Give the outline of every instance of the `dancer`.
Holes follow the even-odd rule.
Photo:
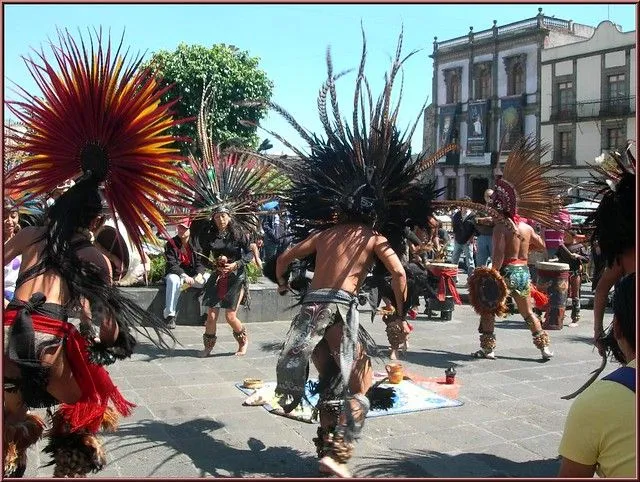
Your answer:
[[[310,358],[318,369],[320,398],[318,405],[320,424],[315,442],[322,472],[343,477],[350,476],[346,464],[352,454],[354,441],[361,432],[371,402],[366,395],[372,383],[372,370],[369,356],[376,346],[358,321],[357,293],[373,262],[380,264],[392,277],[394,314],[385,317],[390,345],[397,348],[406,338],[407,287],[405,274],[399,259],[407,225],[420,224],[424,229],[431,210],[431,201],[439,194],[431,182],[419,183],[420,175],[453,147],[448,147],[428,159],[423,152],[413,161],[409,142],[414,132],[400,133],[396,126],[397,106],[391,105],[391,94],[396,76],[402,66],[400,41],[391,70],[386,77],[385,89],[376,104],[366,103],[359,93],[365,89],[364,71],[366,44],[363,49],[357,80],[352,126],[345,126],[337,104],[335,81],[341,76],[333,74],[330,53],[327,53],[328,78],[322,87],[318,101],[320,118],[327,138],[310,134],[279,106],[270,104],[289,121],[309,146],[309,154],[282,140],[300,159],[290,163],[278,163],[290,176],[292,185],[286,203],[297,243],[278,258],[274,280],[281,294],[288,292],[288,267],[294,259],[315,258],[314,275],[311,286],[302,299],[300,311],[293,321],[277,364],[277,394],[286,413],[292,411],[304,397]],[[327,95],[331,100],[333,121],[328,120]]]
[[[207,307],[207,317],[203,338],[204,350],[200,353],[201,358],[209,356],[217,341],[217,321],[220,309],[224,309],[226,319],[238,344],[236,355],[245,355],[248,347],[247,331],[237,316],[237,309],[244,298],[248,304],[248,289],[245,266],[255,259],[255,251],[251,245],[251,236],[259,230],[259,205],[278,199],[283,187],[285,180],[274,167],[250,154],[231,151],[221,152],[208,130],[207,121],[214,93],[210,87],[204,88],[197,124],[198,143],[202,156],[201,161],[192,156],[189,160],[192,174],[184,173],[182,177],[185,194],[181,196],[185,205],[193,210],[191,214],[195,220],[192,227],[193,235],[201,249],[200,255],[208,266],[214,270],[204,287],[203,305]]]
[[[541,327],[540,320],[532,311],[530,274],[527,264],[528,250],[545,250],[544,241],[529,225],[521,221],[520,215],[543,225],[555,227],[554,215],[561,206],[557,197],[560,187],[543,175],[549,168],[538,163],[546,148],[540,147],[534,137],[522,137],[511,151],[504,166],[502,178],[497,180],[489,205],[485,206],[466,203],[472,208],[489,211],[495,222],[492,243],[492,268],[481,267],[476,269],[469,281],[469,294],[471,303],[480,315],[480,349],[471,355],[481,358],[495,359],[496,338],[494,333],[495,317],[507,313],[505,301],[509,293],[514,299],[518,309],[532,333],[534,346],[539,349],[544,360],[550,359],[553,355],[549,347],[549,337]],[[460,204],[460,201],[441,201],[437,204]]]
[[[569,326],[574,327],[578,326],[580,318],[581,305],[580,300],[580,292],[582,280],[583,264],[589,261],[584,245],[575,241],[576,232],[570,231],[565,231],[563,241],[556,252],[559,262],[569,264],[570,268],[569,287],[569,295],[572,301],[571,322]]]
[[[22,254],[22,262],[13,300],[4,311],[4,476],[21,476],[26,469],[26,450],[41,437],[46,423],[29,409],[59,406],[52,416],[48,443],[44,450],[52,456],[55,476],[82,476],[102,469],[107,459],[96,434],[100,429],[115,430],[120,415],[127,416],[134,405],[123,397],[102,365],[130,356],[136,341],[130,332],[132,328],[164,348],[172,338],[161,322],[111,286],[111,271],[108,261],[93,244],[92,231],[105,211],[117,212],[141,251],[141,232],[150,232],[146,219],[163,227],[162,215],[155,206],[161,193],[167,200],[178,186],[168,169],[178,156],[178,150],[171,147],[175,139],[165,132],[173,124],[169,105],[157,102],[163,92],[149,73],[138,69],[141,58],[127,63],[126,56],[104,44],[99,32],[91,39],[92,51],[87,51],[83,40],[79,46],[70,34],[59,32],[59,46],[53,46],[59,72],[40,54],[40,63],[27,59],[26,64],[42,93],[36,96],[23,91],[23,102],[9,101],[9,108],[27,128],[9,134],[26,156],[24,163],[7,173],[4,184],[11,190],[45,194],[64,181],[75,177],[75,183],[52,203],[45,226],[24,228],[4,245],[4,264]],[[100,325],[100,341],[84,339],[68,320],[70,310],[78,307],[82,299],[88,300],[94,321]],[[144,326],[154,329],[152,336]]]
[[[591,237],[592,249],[599,248],[605,263],[605,267],[596,286],[594,301],[594,341],[601,355],[604,353],[600,340],[603,334],[603,318],[609,292],[616,282],[625,275],[635,272],[636,260],[636,212],[635,208],[636,192],[636,161],[631,152],[632,142],[628,141],[626,148],[623,152],[613,151],[604,156],[604,161],[593,167],[599,174],[592,186],[586,186],[589,191],[595,192],[595,199],[600,201],[597,209],[586,218],[585,227],[594,229]]]

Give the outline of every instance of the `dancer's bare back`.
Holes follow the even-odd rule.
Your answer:
[[[510,259],[517,259],[527,262],[529,251],[541,251],[545,250],[545,244],[541,237],[537,234],[531,226],[523,222],[516,225],[509,220],[506,220],[517,230],[518,236],[503,223],[497,222],[493,231],[493,243],[492,264],[494,268],[499,269],[505,260]]]
[[[311,285],[311,289],[330,288],[340,289],[353,294],[357,292],[377,256],[392,275],[401,272],[404,276],[404,270],[399,259],[384,236],[361,224],[345,224],[334,227],[313,235],[283,253],[278,260],[278,265],[286,268],[294,259],[300,259],[316,252],[316,262],[313,279]]]

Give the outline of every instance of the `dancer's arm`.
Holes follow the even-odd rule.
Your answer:
[[[396,313],[400,314],[404,314],[404,303],[407,297],[407,291],[406,274],[400,260],[388,241],[384,236],[378,236],[379,239],[376,243],[374,249],[375,255],[378,257],[392,277],[391,284],[394,294],[396,302]]]
[[[493,231],[492,240],[492,255],[491,253],[492,267],[499,271],[502,266],[504,260],[505,238],[504,231],[505,227],[501,224],[497,223]]]
[[[604,330],[603,325],[604,312],[606,307],[609,293],[614,284],[621,278],[623,274],[622,267],[619,263],[611,267],[605,267],[598,282],[594,295],[594,341],[601,355],[603,350],[598,341],[598,339]]]

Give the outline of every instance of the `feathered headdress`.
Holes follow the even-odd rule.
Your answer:
[[[29,193],[19,197],[5,196],[4,201],[4,211],[17,211],[19,216],[21,226],[38,226],[44,224],[46,207],[44,203],[38,199],[34,199]]]
[[[556,228],[561,227],[555,216],[560,210],[563,204],[563,189],[561,183],[546,175],[551,169],[551,164],[541,164],[540,160],[548,150],[548,146],[539,145],[535,137],[530,136],[521,138],[515,143],[508,156],[503,171],[502,177],[496,181],[494,191],[488,206],[468,201],[438,201],[434,203],[437,207],[450,207],[455,206],[464,207],[478,211],[486,211],[499,220],[517,220],[517,216],[533,220],[544,226]],[[513,230],[512,223],[505,223],[509,228]]]
[[[114,51],[109,38],[104,47],[101,30],[90,36],[90,46],[86,45],[81,35],[79,46],[68,32],[58,31],[59,45],[52,45],[55,64],[46,58],[44,52],[36,53],[39,59],[24,58],[26,65],[41,91],[39,96],[17,87],[23,101],[8,101],[8,108],[24,124],[25,130],[10,129],[9,138],[15,141],[16,149],[26,153],[25,160],[6,174],[5,186],[12,190],[29,191],[35,196],[53,191],[56,186],[79,176],[104,185],[104,194],[111,211],[118,214],[138,250],[142,252],[141,234],[154,237],[149,221],[164,230],[163,214],[158,207],[160,196],[170,201],[180,188],[174,163],[180,159],[179,151],[171,145],[178,140],[168,133],[169,128],[181,122],[173,119],[171,109],[175,101],[162,105],[160,99],[169,87],[161,89],[150,71],[139,70],[142,56],[127,61],[127,53],[121,53],[122,41]]]
[[[397,129],[397,121],[402,92],[396,104],[392,106],[392,91],[403,64],[415,51],[402,58],[402,33],[400,36],[392,66],[385,78],[384,90],[375,103],[365,74],[366,42],[363,31],[363,48],[356,81],[351,124],[341,116],[334,82],[348,72],[335,74],[329,49],[326,58],[328,76],[320,90],[317,102],[319,115],[325,137],[309,133],[283,108],[273,103],[268,105],[284,117],[296,130],[308,145],[308,152],[298,148],[273,132],[267,131],[291,149],[300,159],[278,165],[292,178],[292,185],[287,194],[286,206],[292,220],[291,225],[296,241],[307,237],[311,231],[322,230],[345,222],[356,221],[369,225],[388,237],[393,247],[399,250],[405,226],[409,224],[425,224],[431,211],[431,202],[438,194],[432,181],[420,181],[423,174],[440,158],[457,146],[449,146],[427,157],[424,152],[413,158],[410,143],[419,119],[403,134]],[[328,111],[327,102],[331,103],[332,120]]]
[[[636,162],[631,150],[632,143],[628,141],[623,153],[615,150],[601,156],[596,160],[596,164],[591,166],[596,172],[590,184],[584,188],[593,193],[593,200],[599,203],[598,207],[589,214],[583,226],[593,229],[591,238],[592,242],[597,242],[609,266],[621,255],[626,251],[635,247],[636,243]]]
[[[280,197],[287,181],[285,177],[273,166],[261,159],[248,153],[231,150],[222,152],[219,146],[214,142],[212,134],[206,125],[214,93],[209,85],[203,91],[202,101],[197,121],[197,139],[201,154],[201,160],[194,155],[189,159],[189,166],[192,174],[183,170],[181,179],[185,193],[181,197],[184,207],[193,210],[191,216],[195,219],[209,219],[217,212],[227,212],[246,234],[250,234],[260,227],[256,216],[260,211],[259,205]]]

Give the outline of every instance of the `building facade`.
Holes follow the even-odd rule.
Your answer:
[[[545,16],[538,8],[538,16],[500,27],[494,20],[492,28],[475,33],[472,27],[467,35],[439,42],[434,38],[432,94],[436,126],[425,126],[423,147],[435,146],[439,148],[453,142],[460,147],[459,151],[450,153],[436,165],[434,174],[438,187],[445,188],[444,198],[456,199],[468,194],[474,201],[482,202],[484,190],[491,186],[514,141],[523,135],[533,134],[540,137],[541,90],[541,54],[544,49],[584,40],[593,34],[595,28]]]
[[[551,176],[565,180],[576,195],[580,194],[580,185],[590,179],[589,166],[604,151],[626,146],[626,139],[636,139],[636,40],[635,31],[622,33],[612,22],[603,21],[588,40],[543,50],[541,58],[541,138],[551,146],[550,150],[543,160],[552,164]]]

